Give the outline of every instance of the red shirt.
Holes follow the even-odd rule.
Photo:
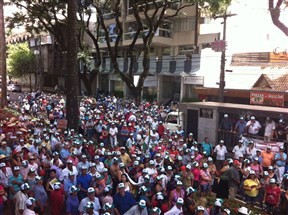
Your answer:
[[[65,195],[63,188],[58,189],[60,190],[53,190],[50,194],[51,211],[51,214],[54,215],[62,215],[64,210],[64,193]]]
[[[4,204],[3,203],[3,196],[0,196],[0,205]],[[0,191],[4,190],[4,188],[1,184],[0,187]]]
[[[268,185],[265,190],[266,190],[266,196],[265,200],[266,202],[271,204],[273,205],[277,205],[278,203],[281,192],[281,189],[278,187],[276,187],[272,188],[272,187]]]
[[[195,167],[192,171],[193,175],[194,175],[194,179],[195,181],[199,181],[200,177],[200,169],[196,168]]]

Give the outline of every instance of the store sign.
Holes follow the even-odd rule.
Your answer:
[[[281,49],[278,47],[274,49],[273,52],[270,52],[270,62],[279,63],[287,63],[288,59],[288,54],[287,49]]]
[[[146,77],[146,78],[144,82],[144,85],[142,86],[147,87],[157,87],[158,85],[158,81],[157,76],[150,76]]]
[[[284,94],[264,92],[251,92],[250,95],[250,104],[259,105],[271,106],[282,107],[284,106]]]
[[[184,75],[183,80],[183,84],[198,85],[203,85],[204,83],[204,77],[202,76],[192,76],[188,77],[190,76],[186,77]]]

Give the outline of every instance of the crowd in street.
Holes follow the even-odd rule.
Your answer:
[[[130,101],[124,101],[113,96],[85,97],[79,103],[79,129],[66,129],[61,120],[65,119],[65,97],[57,95],[46,95],[42,93],[34,92],[19,96],[18,106],[19,116],[12,119],[2,120],[0,145],[0,215],[8,210],[17,215],[49,214],[56,215],[68,214],[73,215],[177,215],[228,215],[232,214],[249,215],[249,209],[257,204],[272,214],[287,214],[288,202],[288,175],[285,170],[287,158],[284,147],[280,146],[275,153],[269,145],[263,150],[257,149],[253,140],[245,144],[240,137],[231,153],[227,151],[225,138],[217,143],[211,143],[208,138],[198,142],[192,133],[187,133],[180,127],[174,132],[163,126],[168,113],[178,107],[160,105],[156,103],[142,102],[139,106]],[[235,211],[225,205],[225,201],[233,200],[239,196],[245,198],[245,203]],[[216,196],[212,206],[207,204],[207,197]]]

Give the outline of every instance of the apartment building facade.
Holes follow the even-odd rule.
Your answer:
[[[199,86],[203,85],[203,77],[196,76],[196,72],[200,70],[201,58],[201,50],[220,37],[220,32],[212,32],[201,34],[201,26],[206,25],[208,19],[202,16],[199,8],[195,5],[186,7],[180,10],[177,16],[172,17],[183,3],[171,3],[165,13],[164,19],[155,33],[151,46],[149,70],[149,74],[144,83],[143,98],[156,98],[160,101],[170,99],[178,100],[194,96],[193,89],[195,85]],[[120,79],[119,75],[114,73],[108,51],[104,33],[102,35],[100,29],[99,34],[99,44],[102,54],[102,65],[97,80],[96,86],[99,90],[117,93],[122,92],[124,96],[129,96],[129,92],[124,82]],[[119,47],[125,50],[131,43],[136,32],[137,23],[130,4],[131,0],[122,0],[121,5],[121,16],[120,18],[123,31],[122,39]],[[109,38],[112,45],[116,41],[117,35],[117,26],[115,23],[115,13],[108,10],[104,10],[105,25],[109,30]],[[121,71],[127,70],[127,57],[125,51],[120,51],[117,60]],[[140,56],[136,62],[137,66],[134,72],[134,82],[136,84],[140,74],[143,72],[142,61],[143,63],[142,53],[139,53]],[[140,37],[136,42],[135,46],[141,47],[143,42]],[[153,7],[149,8],[153,14]],[[92,40],[89,45],[93,47]],[[140,17],[145,20],[145,15]],[[90,43],[88,37],[86,42]],[[144,29],[144,35],[146,30]]]

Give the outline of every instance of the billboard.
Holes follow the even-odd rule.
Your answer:
[[[250,92],[250,104],[258,105],[271,106],[280,107],[284,107],[284,94],[277,93],[263,92]]]

